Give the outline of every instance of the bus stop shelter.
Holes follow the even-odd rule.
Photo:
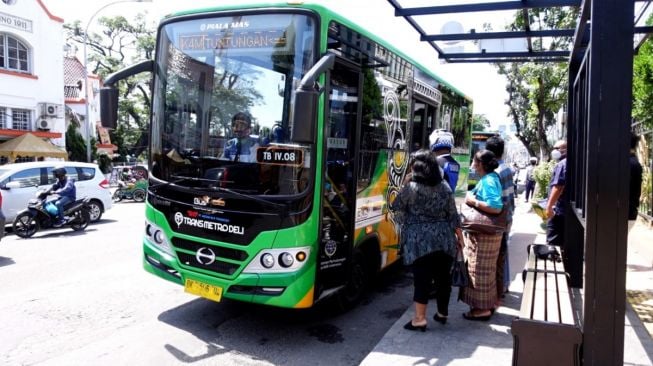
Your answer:
[[[442,5],[437,1],[432,1],[433,6],[410,7],[411,1],[387,0],[395,9],[395,15],[403,17],[419,33],[421,40],[431,45],[437,51],[439,59],[449,62],[469,63],[488,62],[569,62],[569,84],[567,110],[567,137],[568,145],[566,190],[569,202],[566,211],[566,247],[569,258],[570,285],[584,290],[581,323],[583,338],[583,363],[587,365],[622,365],[624,353],[624,324],[626,293],[627,215],[628,210],[629,168],[628,158],[630,135],[633,63],[635,34],[649,34],[653,27],[636,27],[635,3],[651,3],[643,0],[523,0],[488,2],[479,1],[456,5]],[[447,34],[430,34],[423,19],[427,15],[449,15],[452,19],[463,13],[510,10],[523,12],[527,19],[530,8],[568,7],[579,8],[579,18],[575,29],[531,29],[527,21],[523,29],[504,31],[447,32]],[[448,51],[443,42],[519,39],[526,39],[524,50],[496,51],[482,49],[478,52]],[[531,40],[540,37],[566,37],[573,37],[570,49],[538,50]]]

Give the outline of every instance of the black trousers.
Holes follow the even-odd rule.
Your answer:
[[[433,282],[435,283],[436,293],[436,300],[438,311],[441,315],[448,315],[448,308],[451,291],[451,270],[453,261],[453,257],[446,253],[441,251],[437,251],[417,259],[412,265],[412,271],[414,279],[414,290],[413,301],[422,304],[427,304],[432,287]]]
[[[534,194],[535,182],[534,180],[528,180],[526,181],[525,194],[525,200],[528,201],[530,196]]]

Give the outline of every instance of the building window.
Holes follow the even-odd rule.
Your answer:
[[[0,68],[14,71],[25,72],[30,72],[29,57],[29,50],[26,45],[15,38],[5,34],[0,34]]]
[[[2,107],[0,107],[0,129],[6,129],[7,123],[7,114],[6,116],[7,111],[6,108]]]
[[[30,110],[24,109],[12,109],[13,129],[18,130],[24,130],[29,131],[30,129],[31,115]]]

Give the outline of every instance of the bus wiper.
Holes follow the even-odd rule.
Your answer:
[[[276,207],[280,207],[282,210],[282,215],[286,216],[287,210],[287,204],[274,202],[261,198],[257,196],[244,193],[240,192],[227,188],[216,186],[206,187],[206,188],[220,192],[228,193],[237,196],[249,199],[271,206]],[[174,180],[164,183],[162,183],[152,188],[156,189],[158,186],[182,182],[183,181],[191,181],[200,182],[217,183],[214,179],[203,178],[187,176],[171,175],[170,177],[174,179]],[[201,187],[200,189],[205,189],[205,187]]]
[[[156,190],[159,188],[167,186],[173,184],[179,183],[186,180],[193,179],[200,179],[198,178],[189,177],[177,176],[171,176],[176,179],[169,181],[167,181],[153,185],[149,185],[149,189],[157,191]]]
[[[215,186],[210,188],[220,192],[223,192],[250,199],[259,202],[276,207],[280,207],[282,210],[282,215],[285,216],[287,212],[287,204],[274,202],[252,195],[243,193],[227,188]]]

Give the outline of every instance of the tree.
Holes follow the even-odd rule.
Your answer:
[[[65,137],[66,141],[66,148],[69,156],[69,160],[73,161],[77,161],[86,162],[86,144],[84,139],[81,135],[77,130],[74,124],[70,123],[68,127]],[[95,139],[91,139],[92,153],[95,154],[96,150],[95,143]]]
[[[653,42],[649,39],[640,47],[637,54],[634,59],[633,70],[633,102],[632,115],[634,119],[642,124],[643,130],[648,130],[653,129]],[[646,23],[649,26],[653,24],[653,16],[650,16]]]
[[[156,29],[155,25],[146,23],[145,14],[137,14],[133,20],[127,20],[124,16],[108,17],[101,17],[98,21],[101,30],[98,34],[89,32],[87,42],[89,72],[105,77],[110,74],[128,65],[147,59],[152,59],[154,54]],[[118,147],[121,154],[131,153],[138,155],[148,148],[148,133],[150,94],[150,76],[141,74],[132,77],[120,83],[119,87],[120,99],[118,111],[118,117],[123,128],[110,132],[111,139]],[[84,31],[78,20],[71,23],[64,24],[64,30],[67,41],[79,44],[80,48],[84,46]]]
[[[532,156],[540,156],[540,158],[548,158],[552,149],[547,133],[549,129],[555,122],[555,114],[566,104],[567,98],[568,72],[567,64],[561,63],[542,62],[521,64],[515,63],[496,64],[499,73],[505,76],[508,82],[506,86],[508,97],[506,103],[509,108],[509,116],[512,120],[516,128],[516,136],[524,145]],[[557,7],[553,8],[529,9],[529,19],[524,19],[524,12],[517,12],[513,23],[508,27],[512,30],[523,29],[527,21],[531,29],[551,29],[574,28],[578,13],[578,9]],[[571,41],[570,37],[557,37],[552,39],[537,38],[532,40],[532,49],[537,50],[553,50],[568,49]]]
[[[475,114],[473,115],[472,126],[472,131],[485,131],[490,128],[490,122],[484,114]]]

